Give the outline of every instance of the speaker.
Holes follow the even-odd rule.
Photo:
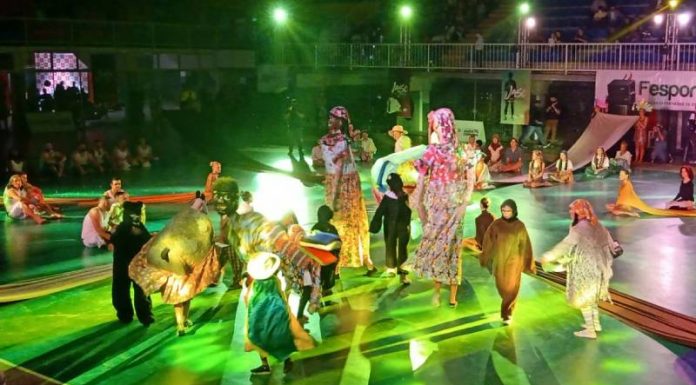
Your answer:
[[[627,105],[632,106],[635,102],[635,81],[631,80],[615,79],[608,84],[608,96],[607,100],[610,105]]]
[[[630,108],[633,104],[629,105],[623,104],[615,104],[610,102],[609,107],[609,112],[610,114],[623,115],[629,115]]]

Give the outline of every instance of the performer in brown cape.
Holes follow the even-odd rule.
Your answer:
[[[504,324],[509,325],[512,319],[512,313],[514,309],[519,291],[522,272],[536,274],[536,269],[532,253],[532,246],[525,225],[517,218],[518,212],[515,200],[509,199],[503,202],[501,206],[502,217],[494,221],[487,230],[484,237],[482,253],[479,258],[481,266],[486,268],[494,275],[497,289],[502,299],[501,310],[501,317]]]

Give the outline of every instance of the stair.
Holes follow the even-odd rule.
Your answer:
[[[515,14],[518,2],[515,0],[502,0],[496,9],[492,10],[477,26],[468,31],[464,38],[464,43],[474,43],[476,39],[476,33],[479,33],[483,35],[486,42],[492,31],[503,22]],[[517,31],[511,31],[514,33]]]

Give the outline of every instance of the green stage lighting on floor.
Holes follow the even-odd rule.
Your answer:
[[[284,8],[278,7],[273,10],[273,19],[276,23],[277,24],[285,24],[288,18],[288,14],[286,10]]]
[[[519,11],[521,15],[525,15],[529,13],[530,11],[530,7],[529,3],[525,2],[526,3],[521,3],[519,6]]]
[[[410,20],[413,14],[413,9],[408,5],[404,5],[400,8],[399,13],[402,19],[406,21]]]

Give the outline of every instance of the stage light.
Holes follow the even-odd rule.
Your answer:
[[[653,20],[656,25],[660,25],[663,23],[664,19],[664,15],[660,14],[656,14],[653,19]]]
[[[690,13],[686,12],[685,12],[677,15],[677,20],[680,26],[682,27],[686,26],[689,22],[691,18],[692,15]]]
[[[399,13],[400,15],[403,20],[407,21],[411,18],[413,13],[413,9],[408,5],[404,5],[400,7]]]
[[[519,11],[521,15],[525,15],[529,13],[530,11],[530,7],[529,3],[524,2],[526,3],[521,3],[519,7]]]
[[[528,17],[525,21],[525,25],[527,29],[531,29],[535,28],[536,24],[536,19],[533,17]]]
[[[678,6],[679,2],[678,0],[669,0],[668,4],[671,9],[675,9]]]
[[[274,21],[278,24],[283,24],[287,21],[288,17],[288,14],[286,10],[282,8],[278,7],[273,10],[273,17]]]

